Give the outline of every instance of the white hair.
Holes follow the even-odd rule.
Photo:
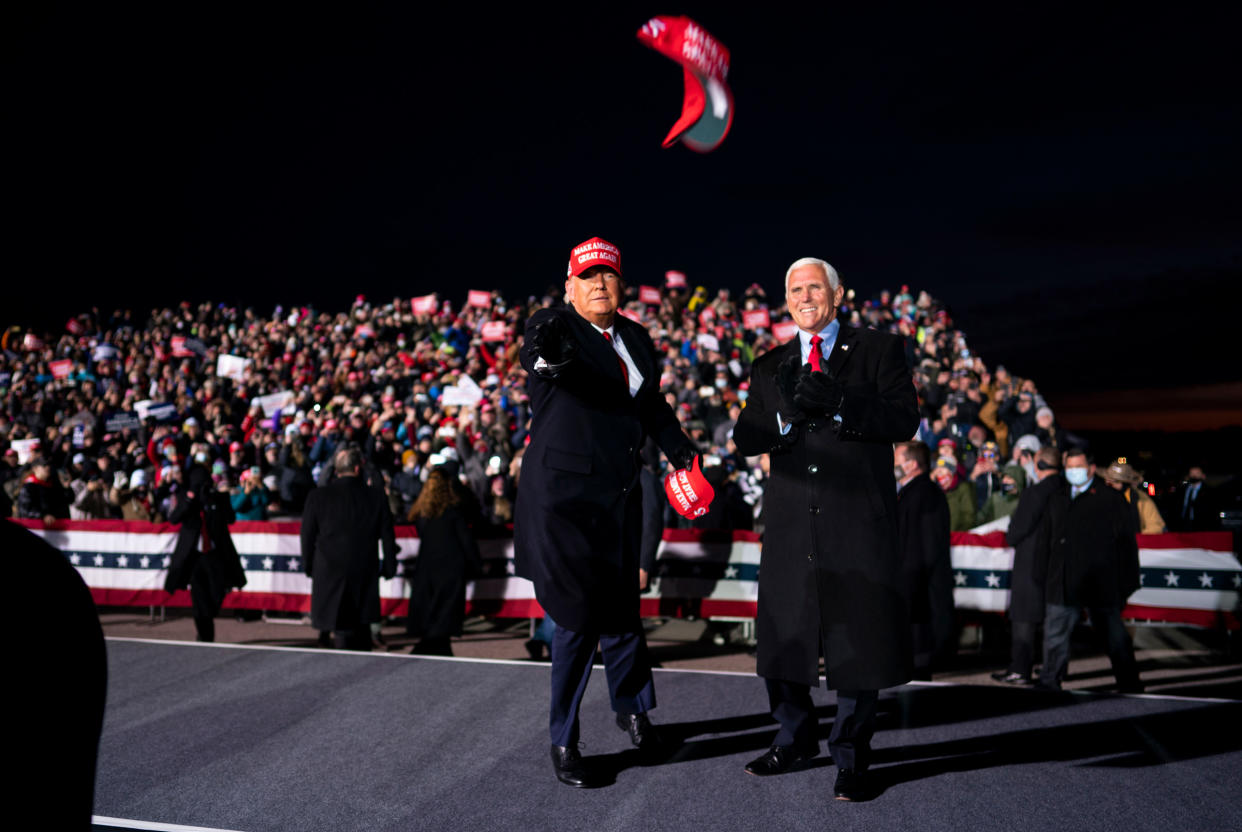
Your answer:
[[[821,259],[808,257],[797,259],[787,270],[785,280],[785,290],[788,294],[791,273],[797,269],[806,266],[817,266],[823,271],[830,287],[834,292],[840,287],[841,283],[838,273],[833,266]]]

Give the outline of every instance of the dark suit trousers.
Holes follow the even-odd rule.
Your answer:
[[[644,713],[656,706],[649,654],[641,625],[636,619],[633,631],[620,634],[600,634],[596,632],[574,632],[558,625],[551,644],[551,690],[550,729],[551,743],[556,746],[576,746],[579,736],[578,711],[590,676],[597,643],[602,649],[612,709],[621,714]]]
[[[870,761],[870,743],[875,731],[878,694],[877,690],[839,690],[837,712],[828,741],[829,752],[838,768],[866,770]],[[765,678],[772,715],[781,726],[773,745],[808,749],[818,747],[817,724],[809,685]]]

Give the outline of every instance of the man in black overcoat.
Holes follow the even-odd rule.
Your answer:
[[[689,467],[695,452],[659,390],[660,368],[653,343],[644,328],[617,313],[622,297],[620,254],[617,247],[597,237],[572,249],[565,289],[566,307],[540,309],[527,321],[520,362],[526,371],[532,421],[515,508],[514,543],[517,574],[533,581],[538,602],[558,624],[552,647],[550,731],[554,769],[559,780],[577,788],[596,784],[577,751],[579,710],[597,644],[602,648],[612,705],[617,723],[640,749],[652,748],[657,736],[645,713],[656,705],[650,663],[639,615],[639,566],[642,511],[640,450],[649,435],[677,467]]]
[[[898,545],[902,560],[902,577],[910,612],[915,677],[930,680],[933,664],[952,654],[955,644],[954,582],[952,577],[949,506],[941,488],[929,479],[930,451],[923,442],[897,443],[894,449],[894,475],[898,483],[897,504]]]
[[[393,578],[397,569],[397,553],[392,516],[384,494],[365,483],[362,453],[351,445],[334,455],[335,477],[329,484],[312,490],[307,498],[301,524],[301,548],[304,571],[312,580],[311,617],[313,626],[322,632],[332,631],[335,648],[340,649],[370,650],[370,624],[379,618],[378,600],[378,577]],[[383,564],[381,569],[377,546],[382,542]]]
[[[781,726],[772,749],[746,767],[751,774],[778,774],[819,752],[810,686],[818,686],[818,661],[822,646],[828,686],[838,691],[838,709],[828,746],[839,771],[834,789],[837,799],[863,799],[870,794],[866,776],[879,689],[909,681],[911,660],[910,631],[897,540],[892,443],[911,439],[919,423],[915,390],[899,336],[840,325],[837,313],[845,291],[835,270],[821,259],[797,260],[786,273],[786,300],[799,335],[754,361],[748,399],[733,433],[737,450],[748,456],[770,453],[771,474],[764,497],[765,530],[759,583],[757,673],[766,680],[771,711]]]
[[[169,593],[189,587],[197,641],[214,642],[214,618],[219,613],[223,600],[231,589],[245,587],[247,580],[229,530],[235,517],[228,494],[213,489],[209,472],[203,466],[195,464],[185,476],[186,486],[183,491],[175,491],[171,497],[172,505],[168,517],[169,522],[181,524],[164,585]]]
[[[1006,537],[1007,544],[1015,549],[1008,614],[1011,631],[1011,661],[1007,668],[992,675],[996,680],[1006,684],[1024,686],[1032,684],[1037,629],[1044,621],[1048,539],[1047,509],[1049,497],[1065,484],[1058,475],[1061,464],[1059,452],[1053,447],[1039,449],[1035,461],[1037,483],[1024,490],[1010,519]]]
[[[1051,479],[1057,483],[1048,500],[1047,559],[1045,590],[1044,656],[1039,688],[1060,690],[1068,665],[1071,635],[1084,606],[1088,609],[1093,628],[1103,637],[1118,686],[1122,693],[1143,691],[1130,637],[1120,616],[1128,598],[1140,586],[1138,551],[1133,516],[1123,496],[1096,478],[1095,465],[1084,449],[1072,448],[1065,453],[1063,473]]]

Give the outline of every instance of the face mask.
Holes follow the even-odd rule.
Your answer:
[[[743,402],[747,401],[748,395],[748,391],[744,390],[738,392],[738,399]]]
[[[1002,482],[1002,491],[1006,494],[1013,494],[1016,490],[1016,486],[1012,483],[1006,482]]]
[[[724,389],[727,385],[727,379],[716,379],[715,384],[716,388],[720,389]]]
[[[1021,467],[1023,468],[1026,473],[1029,482],[1034,482],[1039,480],[1037,474],[1038,470],[1036,464],[1032,462],[1023,462]]]
[[[196,462],[202,463],[206,463],[208,459],[207,454],[203,452],[199,452],[195,454],[195,458]]]
[[[1065,469],[1065,477],[1073,486],[1082,486],[1088,481],[1089,477],[1087,468],[1079,467]]]

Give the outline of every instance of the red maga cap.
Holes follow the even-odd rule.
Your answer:
[[[595,266],[606,266],[621,276],[620,252],[617,247],[599,237],[594,237],[574,247],[571,251],[568,267],[568,276],[578,276],[588,269]]]
[[[665,483],[666,494],[672,507],[683,517],[693,519],[706,514],[714,497],[714,489],[700,471],[700,458],[696,454],[692,467],[688,469],[679,469],[666,476]]]

